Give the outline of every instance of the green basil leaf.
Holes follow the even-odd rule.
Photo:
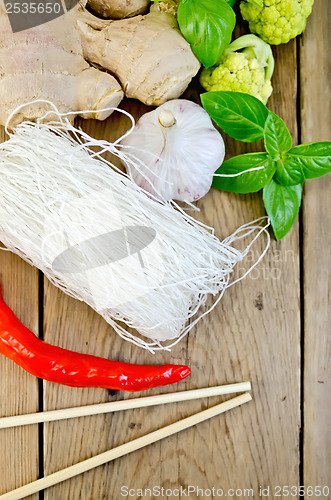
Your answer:
[[[208,68],[216,64],[220,58],[225,48],[230,44],[232,35],[236,22],[236,17],[234,11],[225,0],[181,0],[178,7],[177,18],[180,29],[184,37],[190,44],[193,52],[204,66]]]
[[[331,172],[331,142],[318,142],[314,143],[309,143],[297,146],[296,146],[287,153],[292,162],[298,164],[302,170],[306,179],[310,179],[322,176],[330,172]]]
[[[258,99],[248,94],[228,91],[218,91],[216,92],[208,92],[201,95],[202,104],[204,108],[219,127],[230,136],[238,140],[245,142],[252,142],[263,138],[265,125],[269,112],[265,105]]]
[[[266,153],[251,153],[242,155],[236,156],[224,162],[215,173],[224,175],[236,175],[235,177],[220,177],[214,176],[212,185],[213,187],[227,191],[239,193],[250,193],[258,191],[264,187],[270,180],[273,176],[275,171],[275,166]],[[239,175],[238,174],[254,168],[258,168],[263,166],[263,169],[255,170]]]
[[[267,214],[269,216],[276,240],[279,240],[287,234],[293,225],[299,212],[302,196],[302,185],[300,184],[296,186],[282,186],[273,179],[263,188],[263,199]]]
[[[265,147],[267,152],[272,155],[277,154],[284,153],[288,152],[292,145],[292,139],[290,133],[283,120],[274,113],[270,111],[265,123],[264,135],[264,139]]]
[[[284,186],[295,186],[301,184],[305,181],[305,176],[302,168],[300,164],[295,157],[288,154],[283,154],[275,161],[276,167],[275,180],[280,184]]]

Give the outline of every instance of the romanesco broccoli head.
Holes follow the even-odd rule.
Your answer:
[[[223,53],[218,66],[202,70],[200,81],[201,85],[208,91],[235,91],[249,94],[259,99],[265,104],[272,93],[272,88],[271,79],[274,68],[274,60],[270,46],[254,35],[245,35],[232,42],[229,46]]]
[[[289,42],[290,39],[294,38],[303,32],[306,25],[306,21],[312,10],[314,0],[245,0],[240,3],[240,8],[243,19],[249,22],[250,31],[259,35],[267,43],[276,45]]]
[[[180,0],[153,0],[152,6],[151,7],[151,11],[159,11],[168,13],[176,17],[179,3]]]

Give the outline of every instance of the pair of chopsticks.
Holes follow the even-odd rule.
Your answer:
[[[50,411],[18,416],[0,418],[0,429],[14,427],[36,423],[55,421],[72,418],[130,409],[190,400],[233,393],[245,392],[239,396],[188,417],[105,452],[33,482],[0,496],[0,500],[18,500],[90,470],[167,437],[250,401],[252,398],[248,391],[252,390],[250,382],[234,384],[154,396],[140,398],[59,410]]]

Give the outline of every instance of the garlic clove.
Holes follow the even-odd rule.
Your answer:
[[[209,191],[215,170],[220,166],[224,159],[225,151],[224,142],[221,134],[215,129],[207,112],[200,106],[190,101],[182,99],[176,99],[168,102],[156,109],[143,115],[137,123],[133,131],[120,143],[126,155],[125,167],[134,181],[142,188],[157,198],[164,201],[175,200],[190,202],[198,200]]]

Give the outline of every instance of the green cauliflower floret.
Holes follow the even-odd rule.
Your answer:
[[[200,81],[201,85],[208,91],[235,91],[249,94],[259,99],[266,104],[272,92],[271,78],[274,70],[274,60],[271,47],[255,35],[245,35],[232,42],[224,52],[217,66],[203,70],[201,74]]]
[[[179,3],[180,0],[152,0],[152,1],[151,11],[160,11],[168,13],[176,17]]]
[[[250,31],[259,35],[266,43],[277,45],[283,43],[288,43],[290,39],[294,38],[303,32],[305,28],[307,19],[311,12],[314,0],[248,0],[240,2],[240,8],[243,19],[249,22]]]

